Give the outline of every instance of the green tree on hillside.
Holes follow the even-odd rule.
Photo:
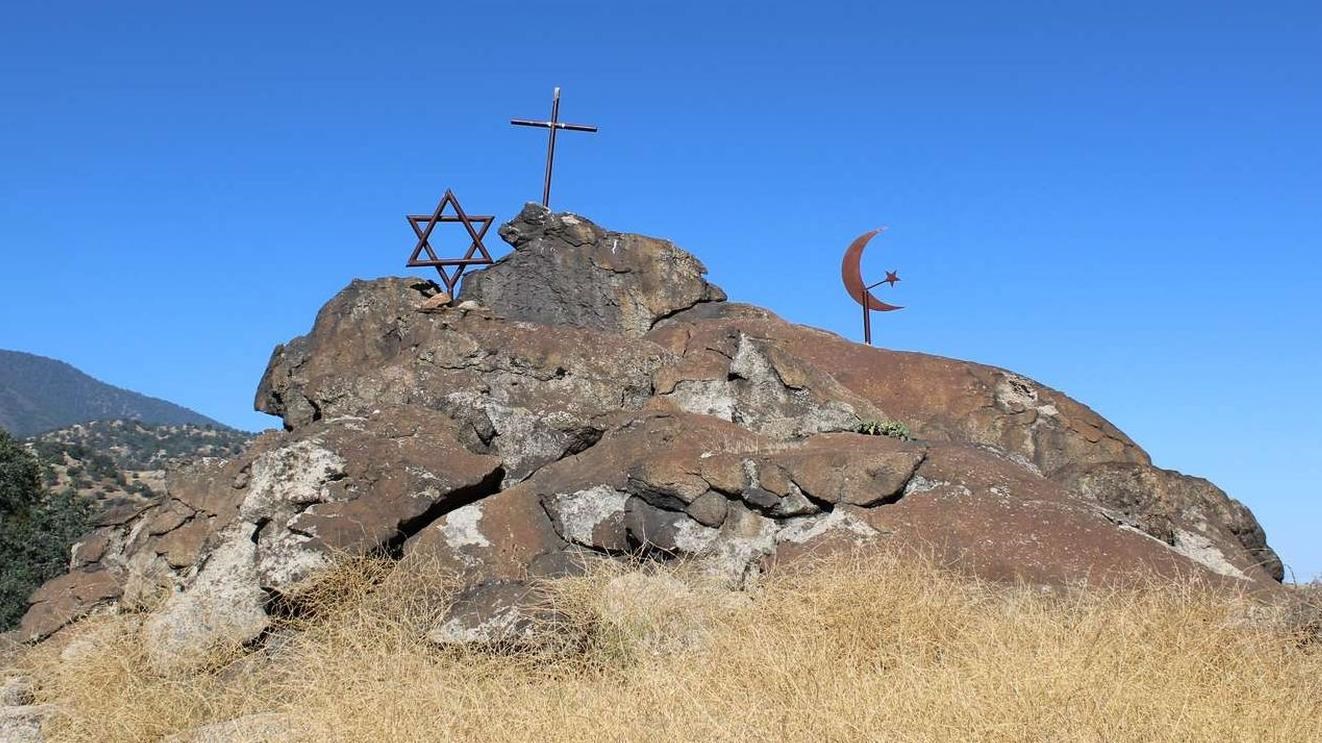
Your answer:
[[[91,527],[92,504],[69,490],[56,494],[49,493],[43,483],[40,465],[35,457],[4,431],[0,429],[0,631],[12,627],[22,615],[27,598],[41,583],[66,571],[71,544]]]

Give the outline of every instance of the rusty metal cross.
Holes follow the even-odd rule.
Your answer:
[[[538,121],[522,119],[512,119],[510,124],[518,126],[536,127],[549,129],[547,156],[542,204],[549,209],[549,203],[557,130],[578,131],[594,133],[598,131],[597,127],[592,125],[572,124],[560,122],[558,116],[560,101],[560,87],[554,87],[551,117],[550,121]]]

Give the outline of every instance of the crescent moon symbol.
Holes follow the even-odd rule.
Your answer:
[[[854,240],[846,251],[842,263],[842,279],[848,293],[855,301],[869,310],[886,311],[902,309],[903,307],[886,303],[875,297],[866,287],[861,276],[861,260],[863,251],[871,239],[885,229],[881,228],[865,233]]]

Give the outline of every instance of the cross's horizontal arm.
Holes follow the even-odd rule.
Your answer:
[[[597,132],[598,128],[596,126],[575,124],[517,119],[512,119],[511,124],[515,125],[532,127],[547,128],[553,128],[572,131]]]

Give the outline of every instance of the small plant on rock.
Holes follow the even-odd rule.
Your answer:
[[[887,436],[903,440],[908,440],[912,438],[909,428],[903,422],[888,420],[868,420],[861,423],[855,428],[855,432],[867,435]]]

